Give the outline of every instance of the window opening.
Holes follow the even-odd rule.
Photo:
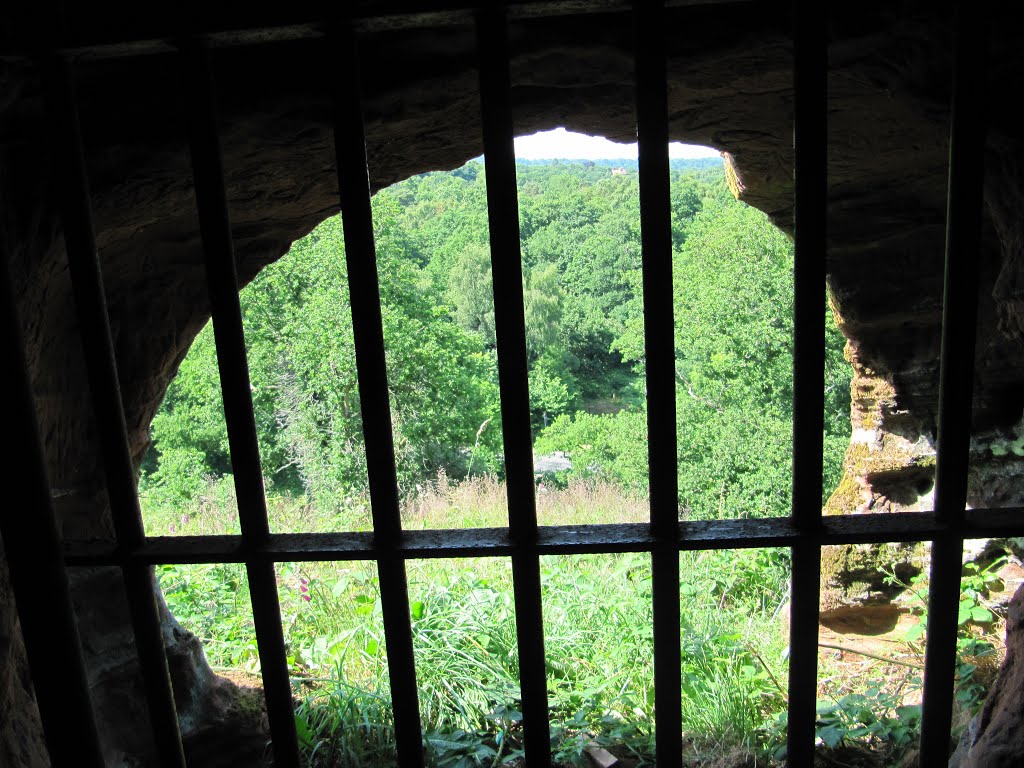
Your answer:
[[[388,765],[396,762],[394,721],[378,567],[373,561],[306,561],[279,565],[278,589],[288,647],[288,660],[295,685],[296,723],[302,755],[313,765]]]
[[[280,464],[296,464],[304,474],[312,466],[329,466],[334,454],[329,441],[350,420],[358,461],[337,466],[338,494],[320,496],[307,485],[295,492],[266,477],[270,528],[287,532],[359,531],[368,528],[367,494],[352,346],[351,315],[340,218],[334,216],[297,243],[288,255],[265,269],[241,294],[260,443],[266,468],[267,448],[282,440]],[[450,254],[438,253],[440,236],[458,221],[467,232],[451,246],[457,254],[487,236],[472,229],[486,226],[482,166],[473,161],[455,171],[425,174],[387,188],[374,198],[374,220],[390,386],[408,355],[413,368],[429,334],[454,334],[458,326],[443,292],[426,281],[448,286]],[[554,668],[571,671],[584,661],[573,656],[564,637],[579,639],[586,630],[604,639],[582,642],[583,646],[599,645],[610,657],[648,653],[650,616],[634,616],[637,633],[595,627],[585,630],[587,607],[580,604],[578,584],[588,585],[592,614],[602,617],[604,605],[619,622],[626,606],[635,611],[650,602],[651,576],[649,558],[623,554],[624,565],[612,567],[621,557],[546,556],[541,562],[546,637],[560,639],[556,647],[548,647],[548,685],[558,702],[558,749],[566,753],[587,729],[602,738],[615,731],[650,742],[653,724],[652,666],[629,671],[629,708],[606,692],[571,703],[592,686],[552,674]],[[775,318],[789,314],[791,251],[788,241],[754,210],[731,199],[718,158],[676,162],[672,180],[673,199],[690,200],[689,210],[673,209],[673,239],[682,243],[687,226],[693,230],[689,254],[704,261],[676,267],[676,286],[685,285],[704,299],[703,314],[684,306],[685,315],[706,321],[681,348],[694,349],[693,340],[710,339],[708,348],[715,349],[714,331],[722,318],[708,313],[725,309],[723,316],[736,316],[738,303],[760,301],[755,309],[768,318],[763,323],[786,337],[790,327],[775,328]],[[422,702],[426,744],[439,744],[457,728],[478,733],[478,741],[502,736],[511,739],[505,749],[521,749],[521,735],[514,715],[493,735],[485,715],[520,711],[519,690],[499,696],[493,690],[481,701],[479,692],[440,695],[431,674],[438,670],[437,628],[417,622],[417,613],[440,594],[465,594],[473,606],[483,593],[466,587],[477,582],[512,623],[514,640],[514,601],[508,561],[486,559],[478,561],[411,561],[410,604],[417,675]],[[330,718],[320,710],[334,705],[334,699],[315,689],[339,684],[325,672],[325,647],[338,647],[338,637],[355,631],[330,598],[350,577],[331,572],[331,564],[279,565],[276,569],[289,669],[311,693],[304,704],[305,718],[319,722]],[[181,605],[182,623],[211,644],[209,658],[214,665],[259,670],[255,645],[237,632],[240,625],[251,626],[251,615],[227,618],[226,608],[249,594],[231,586],[243,573],[232,565],[163,566],[157,573],[173,612]],[[614,169],[636,162],[613,157],[593,165],[565,160],[519,163],[519,188],[533,184],[532,193],[557,209],[561,183],[593,197],[583,201],[597,209],[609,229],[631,217],[630,207],[616,208],[615,202],[636,197],[636,172],[613,174]],[[460,479],[455,473],[401,505],[405,528],[473,526],[500,527],[505,523],[505,487],[495,476]],[[542,477],[538,485],[537,503],[540,520],[555,525],[643,523],[650,511],[623,488],[620,478],[600,485],[570,481],[562,488]],[[682,585],[684,659],[694,649],[697,637],[710,642],[745,628],[747,620],[734,610],[726,614],[719,631],[688,629],[688,622],[707,623],[718,607],[694,602],[702,589],[723,591],[717,583],[689,574]],[[746,666],[734,642],[721,670],[709,655],[689,673],[698,676],[683,703],[684,729],[697,728],[697,690],[724,696],[731,685],[724,677]],[[225,502],[221,514],[209,508],[177,515],[177,533],[238,533],[223,524],[233,516],[233,505]],[[371,654],[377,665],[341,681],[357,695],[377,702],[387,686],[386,657]],[[311,433],[323,442],[304,451],[288,434],[297,425],[288,409],[295,403],[320,407],[309,420],[335,418]],[[195,345],[212,374],[202,391],[192,388],[196,403],[218,400],[213,338],[206,328]],[[727,561],[745,563],[762,550],[743,550],[733,553],[709,553],[704,559],[685,554],[683,572],[688,574],[697,563],[706,575],[711,559],[722,569]],[[436,384],[429,377],[447,375],[458,361],[451,357],[431,368],[417,368],[408,379],[412,386]],[[756,736],[748,725],[715,725],[721,743],[752,741]],[[554,240],[570,240],[579,223],[550,222]],[[193,603],[202,583],[210,584],[210,611],[195,610]],[[765,337],[747,330],[723,336],[736,343],[760,343]],[[568,258],[588,258],[584,238],[565,248]],[[482,672],[489,662],[479,645],[465,650]],[[502,666],[504,687],[515,673],[514,653]],[[493,370],[476,376],[479,383],[496,387]],[[373,633],[360,647],[383,647],[383,638]],[[181,439],[171,434],[171,445],[180,445],[191,433],[180,421]],[[759,510],[750,516],[783,516],[786,510]],[[626,437],[644,432],[642,402],[636,415],[640,426]],[[447,384],[456,401],[465,394],[464,386]],[[601,194],[609,180],[614,182],[618,197]],[[362,580],[372,592],[379,587],[374,574]],[[226,501],[232,499],[228,477],[220,484]],[[700,479],[693,483],[704,496],[714,496]],[[790,376],[791,356],[781,366],[783,380]],[[680,465],[680,479],[693,472],[692,463]],[[362,593],[353,598],[367,611],[367,597]],[[607,708],[621,714],[605,722],[603,712]],[[747,290],[753,298],[742,292],[746,272],[752,274]],[[592,672],[602,663],[591,659],[583,665]],[[774,573],[775,558],[759,559]],[[788,451],[790,423],[784,423],[785,447]],[[700,419],[693,415],[679,424],[692,426]],[[726,444],[722,454],[734,455],[736,445]],[[439,350],[436,345],[429,352],[435,356],[458,350]],[[156,447],[170,431],[157,430]],[[752,397],[742,418],[747,418],[756,403]],[[781,459],[768,463],[774,468],[789,466]],[[595,422],[611,418],[609,414],[592,414]],[[644,443],[637,439],[633,452],[645,451]],[[646,468],[646,456],[638,456],[633,462]],[[387,315],[407,313],[398,323]],[[597,590],[602,578],[613,588]],[[272,382],[287,382],[295,394]],[[375,595],[372,602],[379,617],[380,601]],[[763,320],[755,311],[749,325]],[[182,366],[189,374],[191,353]],[[261,410],[277,419],[260,419]],[[774,268],[774,282],[764,274]],[[640,295],[625,300],[640,304]],[[778,589],[779,578],[767,580]],[[749,361],[753,353],[735,357]],[[642,326],[631,330],[642,337]],[[425,440],[436,438],[426,429]],[[637,681],[646,673],[646,685]],[[343,435],[346,446],[353,436]]]
[[[453,561],[441,559],[409,561],[413,633],[424,740],[429,760],[435,764],[463,760],[469,763],[500,763],[522,755],[522,696],[520,687],[512,569],[509,558],[469,558]]]
[[[767,758],[785,742],[786,674],[788,664],[790,552],[783,548],[755,548],[740,550],[712,550],[680,553],[681,590],[682,718],[687,758],[699,763],[712,762],[719,755],[747,751]]]
[[[332,217],[294,244],[288,254],[262,272],[242,293],[247,323],[247,342],[251,351],[255,403],[258,414],[272,529],[284,532],[325,531],[366,531],[372,528],[363,425],[356,371],[350,292],[340,217]]]
[[[648,552],[616,554],[552,555],[541,557],[541,572],[550,713],[554,758],[558,763],[595,759],[610,754],[652,760],[654,753],[654,672],[651,648],[652,600],[651,560]]]
[[[492,273],[488,243],[485,173],[481,162],[473,161],[450,173],[426,173],[391,186],[374,197],[377,256],[381,278],[384,327],[403,524],[407,528],[505,527],[508,523],[507,503],[499,483],[504,473],[500,403],[498,385]]]
[[[240,534],[237,500],[231,470],[231,461],[212,326],[209,322],[198,334],[171,383],[161,405],[150,426],[150,446],[141,466],[138,489],[139,499],[147,536]]]
[[[520,146],[536,145],[529,158],[519,158],[517,166],[531,421],[534,438],[534,471],[538,484],[538,519],[545,526],[578,522],[640,522],[648,517],[644,373],[619,349],[627,333],[627,321],[642,314],[640,223],[635,148],[592,137],[589,142],[562,130],[519,139]],[[552,156],[553,150],[565,152],[561,158]],[[598,503],[586,509],[588,500]]]
[[[761,213],[734,199],[721,179],[699,181],[679,193],[696,209],[683,229],[673,256],[676,400],[678,427],[680,517],[684,519],[701,519],[786,516],[791,508],[792,462],[792,263],[792,243]]]
[[[887,763],[895,762],[917,749],[921,722],[921,691],[927,620],[927,583],[931,556],[923,542],[901,543],[889,542],[875,545],[847,545],[822,548],[821,600],[822,612],[818,636],[819,654],[819,679],[816,709],[815,737],[818,748],[844,753],[852,760],[870,759]]]
[[[342,183],[346,238],[363,259],[350,259],[355,345],[368,428],[367,451],[375,536],[281,538],[269,533],[245,359],[216,129],[203,51],[188,44],[182,59],[191,84],[188,107],[199,212],[203,230],[242,531],[241,537],[177,542],[143,537],[128,452],[93,234],[73,96],[60,66],[51,75],[50,102],[64,181],[63,220],[118,537],[117,547],[72,545],[67,560],[73,565],[117,564],[123,571],[161,759],[169,766],[183,763],[154,604],[145,576],[146,563],[175,562],[180,559],[245,561],[277,763],[295,764],[298,753],[273,563],[322,552],[333,561],[353,557],[379,561],[382,610],[392,688],[414,680],[409,596],[404,559],[418,554],[468,556],[486,550],[511,555],[526,749],[531,761],[548,762],[539,558],[542,553],[637,550],[651,553],[655,696],[663,723],[656,745],[659,764],[677,763],[681,753],[677,715],[680,693],[679,550],[781,544],[792,547],[792,584],[787,755],[802,764],[814,748],[814,684],[818,589],[823,544],[860,544],[887,539],[932,541],[922,713],[921,764],[940,762],[946,757],[956,665],[957,604],[964,538],[969,533],[1019,531],[1019,523],[986,509],[965,511],[974,338],[952,329],[975,326],[976,271],[970,255],[978,233],[984,124],[975,85],[984,73],[985,31],[980,19],[966,14],[957,27],[958,52],[951,133],[950,204],[934,514],[893,515],[867,523],[855,516],[819,517],[821,489],[821,288],[823,284],[826,38],[823,15],[802,4],[796,16],[796,236],[793,520],[789,521],[688,521],[677,524],[672,356],[663,328],[672,315],[667,276],[670,193],[667,182],[664,53],[655,43],[637,48],[638,98],[649,412],[651,526],[590,526],[586,542],[561,527],[537,530],[530,461],[521,278],[510,259],[494,258],[513,288],[510,303],[495,308],[509,485],[510,530],[471,538],[454,531],[440,541],[400,530],[379,318],[367,190]],[[485,146],[495,181],[488,189],[492,250],[502,255],[519,237],[505,237],[516,222],[504,20],[498,13],[480,15]],[[359,178],[366,167],[359,109],[336,110],[340,179]],[[392,700],[399,762],[412,765],[421,762],[416,696]],[[637,8],[639,40],[657,43],[662,13],[645,5]],[[358,93],[339,82],[339,105],[358,105]],[[340,47],[347,71],[355,71],[354,46]],[[509,413],[522,419],[514,429]]]
[[[193,634],[202,644],[204,657],[214,672],[227,677],[245,688],[258,688],[262,686],[260,675],[261,668],[248,581],[244,566],[235,563],[179,564],[162,563],[155,566],[155,575],[166,605],[178,624]]]

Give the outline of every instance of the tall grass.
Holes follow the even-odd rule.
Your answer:
[[[654,709],[651,565],[648,553],[541,557],[541,572],[549,701],[555,757],[562,764],[584,764],[584,748],[594,740],[629,752],[641,764],[653,762]],[[417,681],[426,747],[430,764],[448,768],[499,765],[521,754],[521,704],[511,569],[508,558],[455,559],[407,562]],[[278,563],[278,589],[297,701],[296,721],[308,766],[394,766],[393,731],[379,588],[374,562]],[[786,554],[778,550],[682,553],[683,721],[693,754],[715,754],[738,745],[756,746],[769,717],[783,708],[783,695],[774,682],[784,677],[784,627],[775,617],[785,597]],[[161,566],[157,572],[172,613],[203,640],[211,665],[259,669],[244,567],[238,564]],[[404,522],[407,527],[457,527],[462,523],[490,526],[506,525],[504,486],[487,477],[456,484],[441,478],[408,501]],[[539,505],[549,523],[636,522],[646,517],[646,504],[601,483],[578,482],[537,492]],[[149,533],[229,533],[238,530],[232,493],[222,486],[212,487],[189,511],[147,509]],[[320,513],[301,499],[270,496],[272,515],[307,530],[352,529],[348,521]]]
[[[554,756],[559,765],[586,765],[585,750],[593,741],[631,756],[638,765],[652,764],[655,729],[651,560],[648,553],[543,556],[540,561],[549,708]],[[740,749],[778,758],[784,740],[787,627],[784,616],[789,568],[787,549],[681,552],[682,724],[690,761],[699,764]],[[521,753],[521,705],[512,575],[508,558],[418,559],[407,563],[413,641],[423,733],[429,764],[441,768],[472,768],[514,762]],[[307,766],[395,766],[394,737],[379,585],[374,562],[277,563],[278,589],[291,673],[296,687],[296,721]],[[828,746],[868,745],[881,756],[913,743],[916,736],[913,669],[842,664],[823,657],[818,733]],[[238,564],[166,565],[156,568],[170,611],[203,641],[209,662],[216,668],[260,669],[244,567]],[[403,523],[410,528],[507,525],[503,485],[487,477],[454,484],[443,477],[408,498]],[[538,505],[548,524],[639,522],[646,518],[646,504],[607,484],[581,481],[537,490]],[[238,532],[233,492],[225,481],[215,483],[187,509],[146,508],[148,534],[216,534]],[[360,501],[325,514],[300,498],[270,494],[269,503],[276,530],[355,530],[367,525]],[[976,703],[984,693],[970,688],[975,662],[958,666],[958,694]],[[974,594],[982,594],[988,571],[973,577]]]
[[[442,473],[433,481],[419,486],[403,498],[401,513],[404,527],[408,529],[503,527],[508,525],[505,483],[486,475],[476,476],[455,483]],[[572,479],[563,486],[539,483],[536,494],[537,515],[541,525],[570,525],[644,522],[650,518],[646,497],[625,490],[611,482],[594,479]],[[155,497],[142,496],[146,534],[152,536],[238,534],[240,530],[237,515],[237,504],[231,477],[209,481],[204,491],[186,505],[166,503]],[[280,532],[368,531],[372,528],[368,497],[355,496],[336,509],[320,509],[303,496],[274,492],[272,486],[267,495],[268,510],[272,531]]]

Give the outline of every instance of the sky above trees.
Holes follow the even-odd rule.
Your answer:
[[[613,142],[603,137],[587,135],[568,131],[564,128],[541,132],[515,139],[516,158],[528,160],[559,159],[596,160],[603,159],[636,159],[638,150],[636,143],[622,144]],[[718,151],[708,147],[671,142],[669,146],[670,158],[689,159],[720,156]]]

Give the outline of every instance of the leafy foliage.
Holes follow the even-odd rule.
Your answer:
[[[721,168],[679,166],[671,180],[680,513],[705,518],[788,514],[792,402],[792,246],[764,215],[730,198]],[[520,165],[519,183],[530,416],[537,453],[567,452],[576,483],[614,487],[627,507],[647,489],[647,453],[639,203],[636,173],[612,175],[607,164]],[[374,221],[391,419],[399,487],[407,499],[453,481],[467,487],[503,473],[494,296],[488,241],[484,166],[473,161],[457,171],[414,176],[374,198]],[[258,437],[271,499],[296,517],[327,522],[332,530],[364,527],[368,512],[366,462],[342,221],[326,220],[243,290],[242,299]],[[654,734],[650,558],[631,554],[545,559],[542,570],[554,755],[562,763],[585,764],[584,748],[592,741],[627,748],[639,765],[652,763]],[[452,573],[432,564],[429,577],[410,576],[412,621],[427,755],[432,764],[449,768],[502,765],[522,755],[513,591],[508,570],[490,563]],[[378,582],[370,566],[282,564],[278,576],[292,672],[312,686],[295,713],[298,732],[310,766],[385,765],[395,761]],[[684,727],[708,743],[756,746],[766,740],[759,727],[783,707],[781,639],[770,619],[785,599],[786,554],[767,551],[683,554]],[[181,365],[152,427],[153,449],[143,466],[142,492],[177,521],[211,489],[229,488],[231,469],[212,331],[206,327]],[[257,666],[243,570],[238,566],[163,566],[159,573],[171,610],[202,637],[215,664]],[[849,379],[840,335],[830,323],[826,343],[826,472],[836,472],[848,439]],[[451,508],[454,525],[477,513]]]
[[[322,505],[337,508],[366,493],[365,456],[341,222],[334,217],[294,245],[290,256],[265,270],[242,294],[253,392],[263,463],[275,485],[307,492]],[[407,486],[442,469],[461,476],[469,459],[462,448],[476,443],[474,462],[481,471],[493,463],[500,427],[486,430],[475,440],[482,423],[500,420],[493,357],[477,335],[463,330],[448,317],[447,308],[422,292],[420,271],[395,247],[393,211],[383,210],[378,220],[378,264],[396,453],[400,482]],[[207,477],[225,476],[230,468],[212,335],[209,327],[201,333],[173,382],[151,430],[156,453],[150,460],[144,488],[178,501],[195,496]]]
[[[792,400],[792,246],[764,215],[730,198],[720,169],[674,171],[671,181],[680,513],[699,518],[786,515],[789,509]],[[563,451],[572,457],[574,475],[611,479],[641,493],[646,486],[643,322],[637,176],[612,174],[599,164],[521,165],[519,175],[526,329],[532,423],[539,452]],[[396,461],[401,489],[409,494],[442,472],[457,480],[470,471],[501,474],[500,415],[496,377],[494,302],[488,244],[484,168],[472,162],[457,172],[417,176],[380,193],[374,200],[375,230]],[[341,220],[333,217],[294,245],[291,254],[264,270],[242,294],[258,432],[268,481],[280,489],[307,494],[316,505],[337,510],[343,525],[366,506],[366,468]],[[152,430],[155,451],[145,465],[144,490],[167,504],[197,496],[208,479],[230,474],[212,333],[204,328],[173,382]],[[827,340],[825,493],[836,484],[849,429],[849,371],[841,357],[842,338],[830,321]]]

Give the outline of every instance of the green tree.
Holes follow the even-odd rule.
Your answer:
[[[680,505],[696,517],[780,515],[788,513],[792,403],[792,246],[764,215],[731,198],[721,168],[678,167],[671,177]],[[520,164],[518,171],[531,414],[538,450],[571,450],[576,473],[597,474],[639,489],[646,483],[642,290],[637,173],[614,175],[600,163]],[[373,205],[392,418],[400,483],[408,488],[442,469],[452,476],[498,468],[501,445],[496,375],[494,306],[483,164],[471,163],[458,171],[415,176],[376,195]],[[333,217],[294,245],[290,254],[262,272],[242,294],[258,433],[268,481],[283,490],[308,491],[321,503],[337,504],[365,493],[365,462],[341,221]],[[198,338],[153,425],[154,452],[145,465],[147,487],[166,489],[181,498],[196,494],[208,478],[230,473],[212,336],[207,328]],[[826,493],[840,466],[849,431],[849,369],[842,357],[842,338],[829,314],[825,387]],[[625,411],[603,415],[583,413],[582,408]]]
[[[230,473],[231,468],[212,326],[208,325],[200,332],[171,383],[162,405],[150,427],[151,449],[142,465],[143,489],[171,503],[180,503],[198,495],[204,488],[208,480]]]
[[[525,274],[524,297],[524,308],[526,343],[529,358],[535,361],[550,351],[558,342],[560,325],[562,317],[562,297],[557,270],[554,265],[537,266]]]
[[[689,225],[673,261],[680,505],[692,515],[703,518],[786,515],[790,506],[792,418],[792,244],[763,214],[743,204],[724,199],[707,199]],[[830,382],[835,396],[828,400],[826,447],[833,453],[844,440],[841,434],[849,403],[841,398],[843,371],[835,359],[842,340],[832,323],[828,337]],[[637,314],[627,322],[627,330],[617,342],[625,357],[643,364],[643,319]]]
[[[296,243],[288,256],[264,270],[242,294],[259,440],[265,469],[281,486],[307,489],[320,503],[335,505],[366,490],[365,456],[341,222],[336,216]],[[465,473],[472,447],[474,467],[482,472],[497,453],[500,428],[485,430],[478,444],[476,435],[482,423],[499,420],[494,357],[477,334],[465,332],[451,318],[442,297],[432,291],[431,282],[403,249],[409,240],[397,224],[398,204],[387,203],[378,207],[375,217],[382,310],[399,481],[406,487],[443,469],[456,477]],[[223,476],[230,471],[212,336],[208,327],[201,333],[172,384],[153,426],[154,452],[146,482],[152,489],[173,484],[179,498],[196,494],[207,476]]]

